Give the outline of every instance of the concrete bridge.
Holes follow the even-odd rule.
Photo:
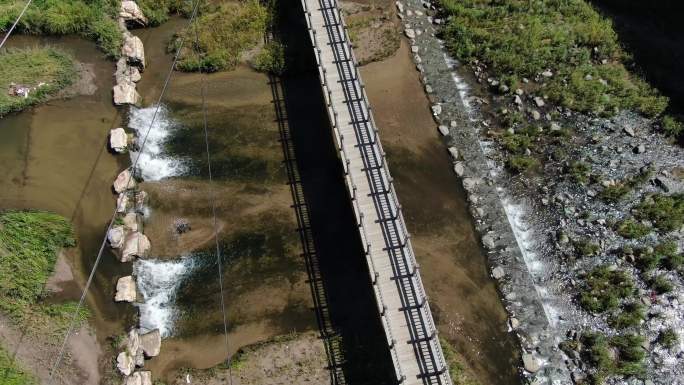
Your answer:
[[[346,27],[336,0],[301,0],[304,10],[330,120],[340,158],[343,164],[346,183],[364,248],[378,310],[395,370],[397,384],[429,384],[452,385],[437,333],[401,209],[386,162],[385,156],[352,49]]]

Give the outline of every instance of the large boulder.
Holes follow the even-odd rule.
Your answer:
[[[140,337],[138,331],[135,329],[131,329],[128,334],[125,347],[127,352],[133,357],[135,356],[140,348]]]
[[[152,385],[152,377],[150,371],[139,371],[133,373],[129,376],[124,379],[124,385]]]
[[[127,59],[122,57],[117,62],[117,68],[115,74],[116,84],[127,83],[133,83],[137,82],[141,79],[141,75],[138,67],[129,65]]]
[[[139,216],[137,213],[131,212],[125,215],[123,219],[123,225],[126,230],[133,232],[137,232],[139,229]]]
[[[123,262],[129,262],[137,257],[141,257],[145,256],[148,252],[151,246],[148,238],[143,234],[139,232],[133,232],[126,237],[122,251],[121,260]]]
[[[111,247],[117,249],[122,247],[124,243],[125,237],[125,231],[123,226],[114,226],[108,230],[107,237],[108,241]]]
[[[116,192],[120,194],[125,191],[130,189],[134,189],[136,186],[136,182],[132,174],[128,168],[119,174],[113,184],[113,187]]]
[[[120,105],[129,104],[133,105],[137,104],[141,101],[141,97],[138,93],[134,84],[125,82],[115,85],[113,88],[113,97],[115,105]]]
[[[121,2],[121,6],[119,16],[128,22],[133,22],[143,26],[147,25],[148,19],[144,15],[137,3],[135,1],[125,0]]]
[[[124,42],[122,48],[122,55],[126,58],[127,62],[131,65],[137,66],[144,70],[145,66],[145,60],[144,47],[142,42],[140,38],[129,33],[124,35]]]
[[[136,301],[137,297],[136,283],[132,276],[126,276],[118,279],[116,287],[115,302],[132,302]]]
[[[110,148],[114,151],[118,153],[122,153],[126,150],[128,142],[128,136],[124,129],[119,127],[114,129],[110,130]]]
[[[119,194],[119,195],[117,199],[117,210],[115,210],[119,213],[123,213],[127,211],[128,210],[129,202],[129,198],[128,194],[126,192]]]
[[[140,345],[146,357],[153,357],[157,356],[160,352],[161,342],[161,337],[159,329],[156,329],[147,333],[140,335]]]
[[[126,351],[120,353],[117,357],[117,368],[123,375],[128,376],[132,373],[135,367],[134,357]]]

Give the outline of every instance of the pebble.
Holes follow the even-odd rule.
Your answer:
[[[414,30],[409,28],[406,28],[404,32],[407,38],[412,39],[414,39],[416,35]]]
[[[437,116],[441,114],[442,110],[442,106],[438,104],[434,105],[431,108],[433,115]]]
[[[415,45],[412,45],[411,48],[411,52],[413,53],[417,53],[419,51],[419,47]]]
[[[444,136],[448,135],[449,134],[449,130],[447,126],[445,125],[439,125],[438,128],[439,132]]]
[[[539,120],[541,118],[541,114],[537,110],[533,110],[531,113],[533,119],[535,120]]]
[[[534,100],[535,104],[539,107],[543,107],[545,104],[543,98],[539,97],[535,97]]]

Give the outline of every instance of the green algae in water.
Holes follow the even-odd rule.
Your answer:
[[[214,178],[239,181],[286,182],[279,140],[279,136],[272,105],[254,105],[235,108],[212,108],[208,117],[208,132],[210,145],[212,174]],[[192,106],[174,104],[171,109],[182,124],[175,128],[165,144],[165,154],[172,157],[184,159],[187,175],[207,179],[208,173],[202,113]]]

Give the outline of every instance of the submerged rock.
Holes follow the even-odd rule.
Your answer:
[[[128,0],[123,0],[121,4],[119,15],[122,18],[126,21],[131,21],[143,26],[147,25],[148,19],[146,18],[136,2]]]
[[[114,190],[119,194],[127,190],[132,189],[136,187],[136,182],[131,173],[129,169],[126,169],[119,174],[113,184]]]
[[[139,232],[133,232],[126,237],[123,248],[121,258],[121,262],[129,262],[138,257],[144,257],[148,253],[151,246],[148,238],[143,234]]]
[[[110,148],[114,151],[118,153],[122,153],[126,150],[127,146],[128,137],[124,129],[119,127],[114,129],[110,130]]]
[[[116,287],[116,292],[114,300],[117,302],[132,302],[136,301],[137,297],[136,283],[132,276],[126,276],[118,279]]]
[[[130,104],[133,105],[137,104],[142,100],[136,89],[135,84],[123,82],[113,87],[113,94],[114,104],[118,105]]]
[[[161,342],[161,337],[159,329],[156,329],[147,333],[140,335],[140,345],[143,352],[146,357],[153,357],[157,356],[160,352]]]

